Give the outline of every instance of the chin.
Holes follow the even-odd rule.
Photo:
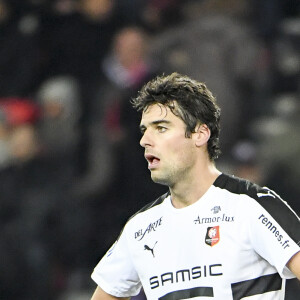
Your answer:
[[[170,186],[170,182],[169,181],[167,178],[162,178],[164,177],[157,176],[153,174],[151,174],[151,178],[153,182],[163,185]]]

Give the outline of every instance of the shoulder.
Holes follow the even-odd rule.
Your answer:
[[[145,232],[149,232],[155,229],[162,224],[162,220],[164,212],[163,205],[164,201],[169,195],[169,193],[165,193],[159,197],[155,200],[146,205],[129,218],[124,227],[119,237],[122,235],[134,237],[134,239],[139,239],[145,235]]]
[[[242,178],[236,177],[232,175],[222,174],[217,179],[214,184],[214,186],[220,189],[225,190],[231,194],[248,196],[254,202],[258,204],[268,211],[276,213],[279,208],[284,210],[282,211],[278,211],[280,215],[286,211],[292,211],[287,202],[282,199],[276,192],[272,190],[267,187],[262,187],[259,185]],[[246,198],[240,197],[241,200]]]
[[[147,212],[147,213],[151,214],[155,209],[159,209],[159,207],[169,195],[169,192],[167,192],[159,197],[153,201],[149,203],[142,208],[134,214],[134,215],[129,218],[129,221],[134,218],[141,215],[142,214]]]
[[[239,195],[246,195],[256,200],[260,199],[259,198],[258,194],[263,193],[264,189],[260,186],[245,179],[226,174],[221,174],[216,180],[214,184],[214,186],[221,189],[226,190],[231,193]]]
[[[257,184],[245,179],[233,176],[234,175],[221,174],[217,179],[214,184],[215,187],[225,190],[233,194],[238,195],[245,195],[249,197],[256,202],[264,207],[277,205],[282,206],[286,206],[290,209],[285,201],[274,191],[265,186],[263,187]]]
[[[243,211],[250,217],[252,212],[263,214],[265,212],[275,220],[280,226],[288,231],[290,235],[295,236],[295,229],[299,227],[299,218],[286,201],[285,201],[274,191],[266,187],[262,187],[247,180],[230,175],[222,174],[217,179],[214,184],[214,186],[230,193],[236,196],[236,201],[242,201],[241,206],[243,207]],[[299,233],[295,239],[299,241]]]
[[[140,224],[140,225],[144,224],[148,222],[153,222],[157,219],[161,218],[161,217],[163,213],[163,209],[162,207],[165,199],[169,196],[169,192],[167,192],[148,204],[143,207],[130,217],[126,223],[125,226],[127,228],[134,224]]]

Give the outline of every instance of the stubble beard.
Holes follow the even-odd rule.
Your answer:
[[[170,184],[171,184],[169,179],[165,177],[154,175],[152,172],[151,177],[152,181],[158,184],[164,185],[166,186],[170,186]]]
[[[181,178],[182,180],[182,176],[185,171],[184,169],[182,173],[180,170],[170,169],[172,170],[170,170],[163,172],[161,171],[157,173],[154,171],[151,172],[151,178],[153,182],[170,187],[171,189]]]

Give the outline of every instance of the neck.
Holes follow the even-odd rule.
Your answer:
[[[170,191],[172,200],[172,203],[175,208],[182,208],[190,205],[194,203],[200,199],[204,195],[214,182],[221,173],[215,166],[213,163],[210,163],[202,169],[198,169],[198,171],[187,179],[176,183],[174,186],[170,187]]]

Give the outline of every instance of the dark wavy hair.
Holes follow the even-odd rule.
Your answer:
[[[210,160],[213,161],[221,154],[219,142],[220,128],[220,109],[216,102],[215,98],[205,84],[192,79],[187,76],[175,72],[167,76],[163,75],[157,77],[145,84],[139,92],[137,97],[131,100],[132,105],[137,111],[142,112],[146,110],[151,104],[161,104],[170,108],[173,114],[181,118],[186,125],[186,137],[190,138],[195,129],[198,124],[206,124],[211,131],[211,135],[207,145],[208,152]]]

